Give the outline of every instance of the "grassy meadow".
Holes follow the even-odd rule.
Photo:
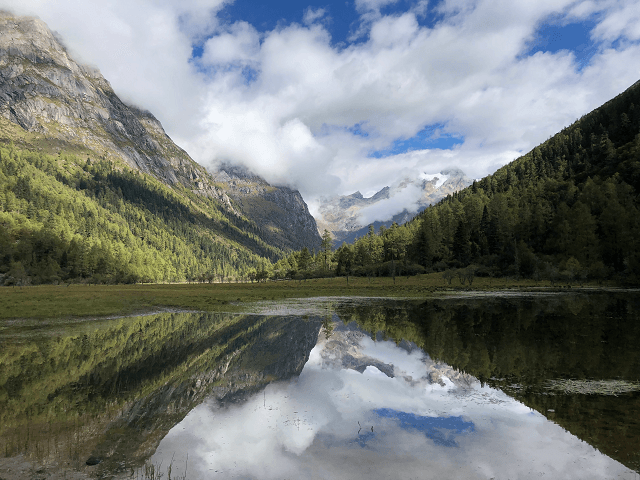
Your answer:
[[[273,281],[258,283],[168,284],[103,285],[48,285],[21,287],[0,287],[0,319],[32,318],[82,317],[137,314],[167,308],[206,311],[240,312],[247,309],[247,303],[264,300],[280,300],[296,298],[355,296],[364,297],[402,297],[425,298],[435,294],[460,291],[487,291],[511,289],[521,290],[536,289],[562,289],[557,285],[552,287],[549,281],[521,280],[502,278],[475,278],[472,287],[461,284],[456,277],[450,284],[443,279],[442,274],[434,273],[424,275],[396,278],[380,277],[368,279],[364,277],[341,277],[320,279]]]

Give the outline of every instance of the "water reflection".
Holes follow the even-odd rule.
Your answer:
[[[411,301],[344,299],[281,305],[257,305],[255,315],[169,313],[113,320],[5,322],[0,325],[0,478],[7,480],[27,478],[151,478],[172,471],[172,478],[360,478],[532,478],[542,474],[558,478],[637,478],[632,469],[640,472],[640,300],[636,294],[482,296]]]
[[[412,340],[436,359],[475,376],[482,382],[502,390],[559,424],[584,441],[640,473],[640,296],[638,292],[622,293],[608,292],[584,294],[546,294],[482,296],[478,298],[458,298],[436,299],[425,302],[392,302],[363,304],[345,303],[336,307],[341,318],[354,321],[369,332],[382,332],[390,338]],[[579,388],[561,390],[556,387],[570,380]],[[602,380],[608,388],[595,388]]]
[[[196,408],[164,438],[153,458],[155,464],[185,465],[188,456],[189,478],[384,478],[533,478],[545,474],[557,478],[635,478],[633,472],[501,391],[482,384],[472,376],[458,372],[445,364],[433,361],[428,355],[408,342],[374,341],[354,326],[337,322],[329,339],[320,337],[299,377],[291,381],[273,383],[241,405],[221,407],[213,398]]]
[[[321,322],[296,318],[240,315],[174,313],[96,322],[44,322],[36,328],[24,322],[8,322],[3,325],[0,363],[0,451],[5,458],[0,461],[0,477],[6,480],[24,478],[36,474],[57,475],[108,476],[133,472],[145,463],[165,434],[193,408],[214,392],[223,404],[239,402],[272,381],[297,375],[305,364],[311,349],[316,342]]]

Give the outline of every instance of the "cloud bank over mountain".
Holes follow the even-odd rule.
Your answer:
[[[98,66],[120,96],[155,113],[172,138],[204,166],[226,161],[245,165],[270,182],[298,187],[312,207],[320,195],[373,192],[404,177],[455,166],[477,179],[518,156],[640,79],[640,8],[634,0],[508,2],[444,0],[433,4],[419,0],[408,6],[385,0],[357,0],[348,37],[339,40],[332,26],[338,23],[330,8],[314,8],[300,3],[299,21],[282,20],[272,29],[224,14],[233,2],[220,0],[110,2],[2,0],[0,6],[19,14],[35,14],[60,34],[72,52],[84,62]],[[579,46],[557,40],[578,28],[584,33]],[[452,145],[441,141],[448,138],[458,139]],[[420,134],[437,130],[439,136]]]

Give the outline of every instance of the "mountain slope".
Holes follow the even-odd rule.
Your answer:
[[[612,279],[634,284],[640,281],[640,81],[623,93],[580,119],[525,155],[465,189],[426,209],[413,220],[403,226],[388,229],[379,237],[366,236],[338,252],[338,270],[385,274],[411,270],[412,264],[418,264],[428,271],[471,266],[459,275],[461,283],[472,279],[474,274],[485,275],[543,278],[554,280]],[[451,284],[454,274],[446,276]]]
[[[80,152],[87,151],[104,159],[124,161],[129,167],[151,174],[165,183],[189,185],[193,179],[206,175],[205,169],[194,163],[184,151],[175,145],[165,133],[160,123],[149,113],[124,104],[98,70],[80,65],[71,59],[63,46],[42,21],[32,18],[0,14],[0,116],[25,130],[22,139],[31,141],[37,148],[48,148],[51,153],[74,146]]]
[[[228,182],[216,179],[172,142],[153,115],[123,103],[97,70],[77,64],[42,21],[0,13],[0,142],[5,144],[0,165],[1,246],[0,273],[10,283],[94,279],[102,281],[148,281],[243,277],[281,256],[284,251],[320,243],[314,222],[297,192],[264,184],[285,206],[274,214],[275,222],[286,223],[293,217],[305,232],[299,239],[295,230],[286,229],[274,236],[262,223],[262,218],[229,196],[237,190]],[[38,253],[34,238],[48,245],[46,252]]]
[[[238,209],[257,224],[261,237],[268,243],[287,250],[298,250],[305,246],[311,250],[320,246],[320,239],[316,223],[300,193],[287,187],[276,187],[269,184],[262,178],[241,167],[222,164],[217,171],[212,173],[213,181],[224,183],[224,192],[231,198]]]

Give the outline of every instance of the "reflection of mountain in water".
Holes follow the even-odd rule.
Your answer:
[[[589,390],[584,393],[564,392],[549,388],[548,381],[557,379],[624,380],[637,386],[640,376],[640,302],[634,293],[591,293],[587,294],[507,296],[430,300],[418,305],[408,302],[383,302],[358,305],[354,303],[339,306],[337,312],[341,317],[355,321],[365,330],[395,339],[414,342],[432,357],[504,391],[542,414],[607,455],[640,473],[640,390],[611,394]]]
[[[331,322],[327,315],[317,344],[309,354],[309,360],[295,380],[274,383],[266,387],[263,394],[250,396],[242,402],[220,406],[206,402],[196,408],[162,440],[151,461],[157,465],[175,462],[174,474],[181,475],[188,460],[191,480],[207,480],[211,478],[257,478],[262,479],[305,478],[352,480],[375,478],[467,478],[532,478],[544,475],[556,478],[632,478],[632,472],[498,389],[483,385],[469,375],[437,362],[409,341],[385,341],[384,334],[368,335],[353,323]],[[346,308],[338,306],[339,315],[348,320],[362,312],[362,318],[381,326],[386,319],[391,330],[411,332],[411,324],[428,323],[424,318],[404,315],[409,312],[415,313],[427,305],[412,305],[408,302],[378,302],[369,298]],[[436,302],[445,310],[448,302]]]
[[[20,454],[49,471],[71,469],[87,475],[106,475],[140,465],[152,455],[163,436],[207,397],[217,410],[245,408],[268,383],[296,376],[302,394],[314,375],[320,379],[328,368],[347,373],[349,382],[363,386],[368,382],[419,391],[446,392],[477,402],[486,401],[476,379],[500,388],[609,456],[640,471],[640,393],[635,389],[612,396],[598,391],[596,380],[624,380],[633,387],[640,377],[640,302],[631,295],[609,293],[584,295],[544,295],[438,299],[422,302],[369,300],[336,303],[336,315],[346,323],[277,316],[172,313],[125,319],[34,326],[27,323],[5,326],[0,337],[0,452],[15,459]],[[469,419],[435,412],[429,414],[384,404],[373,406],[364,394],[360,400],[369,417],[352,417],[353,431],[345,437],[326,430],[319,433],[309,452],[342,437],[344,448],[354,442],[362,448],[374,448],[385,432],[372,424],[419,433],[440,447],[455,447],[471,439]],[[315,410],[298,407],[285,397],[280,402],[300,421],[304,412],[311,427],[327,404],[324,395],[338,406],[354,401],[351,389],[336,394],[334,382],[313,392]],[[560,379],[576,379],[591,387],[584,394],[559,390]],[[6,475],[6,459],[0,459],[0,477],[6,480],[26,478],[23,474]],[[396,353],[387,356],[386,338],[397,340]],[[420,367],[412,370],[400,361],[404,354]],[[276,394],[279,382],[264,390]],[[84,465],[89,457],[100,464],[93,466]],[[288,426],[297,433],[301,423]],[[254,425],[268,412],[260,412]],[[323,323],[325,335],[317,336]],[[444,407],[450,397],[442,396]]]
[[[64,461],[76,469],[102,474],[140,465],[151,455],[166,432],[207,396],[213,394],[222,403],[237,401],[274,380],[288,378],[300,372],[317,340],[321,322],[291,317],[242,316],[180,313],[109,321],[95,329],[86,324],[66,336],[53,332],[37,341],[4,343],[3,371],[0,375],[0,447],[7,457],[22,454],[40,463],[61,465]],[[91,463],[99,462],[98,466],[84,466],[88,457]]]
[[[361,341],[367,334],[359,328],[355,322],[347,324],[340,322],[334,328],[332,333],[325,341],[321,342],[322,348],[321,353],[323,364],[329,367],[339,369],[352,369],[362,374],[367,368],[373,367],[391,378],[399,375],[412,384],[415,380],[405,372],[400,371],[392,364],[382,362],[378,359],[370,357],[361,351]],[[473,376],[461,372],[442,362],[435,362],[426,354],[423,361],[427,374],[427,382],[445,386],[445,379],[450,381],[453,385],[459,388],[468,388],[477,381]],[[414,344],[405,340],[398,345],[409,353],[419,348]]]

